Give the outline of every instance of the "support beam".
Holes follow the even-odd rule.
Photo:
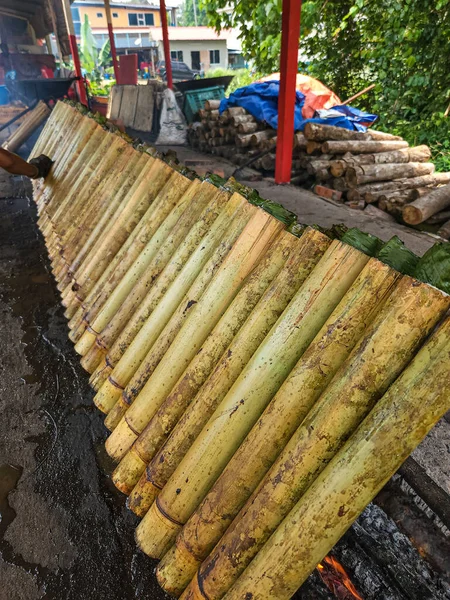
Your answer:
[[[300,31],[301,0],[283,0],[281,53],[280,60],[280,90],[278,104],[278,122],[275,179],[277,184],[289,183],[291,178],[292,155],[294,132],[294,116],[296,81],[296,77],[298,69],[298,51]]]
[[[169,89],[173,89],[173,83],[171,62],[170,49],[168,29],[167,18],[167,12],[165,2],[165,0],[160,0],[160,14],[161,24],[163,36],[163,42],[165,62],[166,72],[167,85]]]
[[[87,96],[82,74],[75,32],[70,7],[70,0],[62,0],[62,3],[70,47],[74,65],[75,72],[78,79],[77,84],[79,99],[83,105],[88,106]]]
[[[105,8],[110,46],[113,65],[115,79],[117,84],[120,84],[120,73],[116,50],[114,35],[112,18],[110,4],[110,0],[104,0],[104,4]]]

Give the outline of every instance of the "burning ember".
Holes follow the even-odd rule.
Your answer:
[[[342,565],[337,560],[331,556],[326,556],[323,561],[317,567],[318,572],[323,581],[339,600],[363,600],[357,591]]]

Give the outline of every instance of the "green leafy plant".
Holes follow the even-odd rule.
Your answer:
[[[219,68],[217,69],[210,70],[205,74],[205,78],[210,78],[226,76],[233,76],[233,79],[228,87],[226,91],[227,95],[231,94],[232,92],[241,87],[248,85],[259,78],[256,74],[252,74],[249,69],[235,69],[237,70]]]
[[[97,48],[87,14],[81,26],[80,44],[79,51],[82,68],[86,71],[89,82],[91,95],[108,96],[111,87],[116,82],[109,80],[104,82],[103,74],[109,71],[109,66],[111,62],[111,56],[110,43],[109,38],[105,41],[100,50]]]

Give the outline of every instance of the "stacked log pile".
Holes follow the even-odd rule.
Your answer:
[[[440,192],[440,201],[427,196],[435,189],[450,182],[450,172],[436,173],[434,164],[430,162],[431,152],[427,145],[412,147],[401,137],[371,129],[366,132],[351,131],[338,127],[308,122],[303,133],[295,133],[292,169],[292,183],[314,188],[315,193],[323,197],[345,203],[352,208],[363,210],[370,203],[401,221],[410,224],[419,224],[434,216],[440,211],[450,208],[450,192]],[[241,166],[254,158],[250,166],[270,174],[275,169],[276,131],[259,122],[242,107],[231,107],[219,115],[219,101],[210,100],[199,113],[201,121],[192,124],[189,133],[190,144],[200,150],[222,156]],[[411,217],[412,211],[405,207],[420,198],[420,207],[427,206],[420,216]],[[445,222],[445,227],[441,233],[446,235],[450,225],[446,219],[435,218],[426,225],[434,225]]]
[[[105,129],[66,104],[57,104],[32,153],[45,153],[55,161],[49,178],[34,182],[34,196],[45,241],[75,349],[96,393],[94,403],[104,414],[110,434],[104,447],[117,464],[111,480],[128,497],[128,507],[142,519],[136,531],[137,544],[150,557],[161,558],[156,577],[165,591],[183,599],[288,600],[437,421],[450,409],[450,331],[448,281],[450,252],[440,243],[419,260],[396,239],[385,244],[375,237],[353,229],[334,239],[317,229],[299,225],[293,214],[237,183],[202,179],[148,147],[134,147],[126,138]],[[430,270],[435,254],[448,253],[447,272]]]

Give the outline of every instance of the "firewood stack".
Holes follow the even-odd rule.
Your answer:
[[[367,204],[374,204],[399,220],[409,222],[404,216],[406,205],[417,200],[427,204],[427,196],[434,188],[450,183],[450,172],[436,173],[434,164],[430,162],[431,152],[427,145],[412,147],[401,137],[371,129],[366,132],[350,131],[339,127],[307,122],[303,133],[295,133],[292,169],[292,183],[300,184],[304,187],[313,187],[317,194],[346,204],[352,208],[363,210]],[[219,100],[209,100],[199,114],[201,121],[192,124],[189,133],[190,144],[202,151],[225,157],[240,165],[258,156],[251,167],[270,173],[275,169],[276,131],[259,122],[242,107],[230,107],[219,116]],[[432,224],[442,222],[434,212],[431,216]],[[447,205],[444,201],[444,208],[450,208],[450,197]]]

